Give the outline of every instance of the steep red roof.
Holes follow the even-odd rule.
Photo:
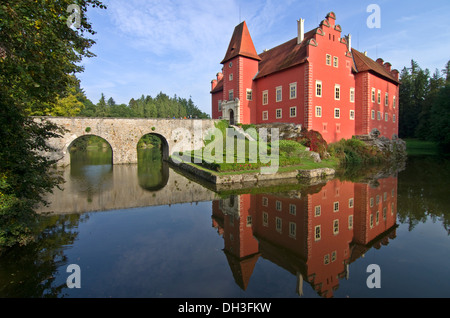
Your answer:
[[[261,60],[259,64],[259,71],[255,79],[260,78],[279,71],[304,63],[307,58],[307,51],[308,41],[313,37],[317,30],[317,28],[305,33],[303,42],[299,45],[297,43],[297,37],[274,48],[260,54]]]
[[[370,71],[374,72],[396,83],[400,83],[398,79],[382,65],[368,57],[364,54],[352,48],[352,52],[355,65],[357,72]]]
[[[231,59],[239,55],[251,58],[259,61],[260,59],[257,53],[255,48],[246,23],[245,21],[235,27],[235,29],[225,56],[221,64],[225,63]]]
[[[218,82],[216,86],[211,92],[212,93],[214,93],[218,92],[223,91],[223,85],[224,83],[223,78],[219,81]]]

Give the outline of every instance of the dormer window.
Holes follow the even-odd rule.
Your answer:
[[[229,68],[230,68],[234,65],[233,64],[231,61],[229,64]]]

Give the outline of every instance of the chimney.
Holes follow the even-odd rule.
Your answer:
[[[218,72],[216,76],[217,78],[217,82],[219,82],[223,77],[223,73],[219,72],[219,74]]]
[[[215,79],[211,81],[211,91],[214,90],[214,89],[217,85],[217,80]]]
[[[384,63],[384,65],[385,69],[389,72],[391,72],[391,67],[392,65],[388,62]]]
[[[384,60],[382,58],[378,58],[376,61],[377,63],[383,66]]]
[[[297,20],[298,26],[298,33],[297,44],[301,44],[303,42],[304,38],[304,21],[306,20],[302,19],[299,19],[301,20]]]
[[[398,80],[399,80],[399,71],[396,69],[395,69],[391,71],[391,73],[394,77],[395,78]]]

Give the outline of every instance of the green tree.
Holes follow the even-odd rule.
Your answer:
[[[35,1],[31,0],[1,1],[0,6],[0,180],[0,244],[9,245],[26,241],[34,216],[33,209],[36,203],[44,202],[43,196],[61,182],[61,177],[50,172],[49,168],[55,163],[42,153],[51,150],[46,143],[47,138],[57,138],[62,130],[55,125],[32,118],[31,114],[46,115],[50,105],[56,105],[60,96],[66,96],[68,89],[73,81],[73,75],[84,70],[79,62],[85,57],[95,56],[88,50],[95,42],[85,36],[95,34],[86,17],[87,7],[105,7],[99,0],[81,0],[77,2],[80,10],[80,24],[78,29],[70,28],[67,23],[70,14],[67,10],[74,0]]]
[[[447,84],[446,86],[440,89],[434,101],[431,112],[431,129],[432,137],[439,145],[442,151],[448,153],[450,152],[450,84]]]

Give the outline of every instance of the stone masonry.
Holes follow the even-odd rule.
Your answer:
[[[36,117],[35,121],[47,120],[60,126],[66,130],[62,138],[57,138],[49,140],[49,144],[57,150],[53,153],[49,154],[51,158],[58,159],[58,166],[66,166],[70,165],[70,159],[69,148],[76,139],[83,136],[94,135],[103,138],[110,144],[113,154],[113,164],[126,164],[137,163],[137,144],[142,137],[148,134],[155,134],[161,138],[163,146],[163,153],[164,159],[168,159],[174,152],[199,149],[203,147],[203,138],[209,129],[213,129],[217,120],[187,119],[158,119],[124,118],[87,118],[73,117],[69,118],[63,117]]]

